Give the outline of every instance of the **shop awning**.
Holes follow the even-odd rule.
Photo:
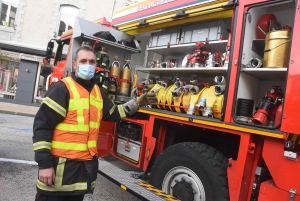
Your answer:
[[[230,18],[233,14],[232,10],[236,4],[236,1],[220,0],[145,0],[140,2],[121,9],[115,11],[113,15],[113,25],[118,27],[118,30],[133,35],[160,29],[192,23],[197,22],[213,20],[225,18]]]

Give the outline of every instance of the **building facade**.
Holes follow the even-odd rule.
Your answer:
[[[42,63],[48,41],[53,38],[59,37],[62,33],[72,28],[76,17],[83,18],[92,21],[104,17],[109,21],[111,21],[113,9],[118,0],[30,0],[0,0],[1,19],[0,24],[0,95],[4,96],[13,97],[18,93],[18,82],[25,79],[20,79],[22,66],[22,61],[24,61],[26,67],[25,71],[34,73],[33,77],[36,77],[33,91],[33,97],[32,101],[35,101],[35,97],[39,95],[39,88],[43,87],[46,78],[40,75],[41,68],[44,68]],[[34,69],[28,70],[28,62],[35,62]],[[29,74],[22,74],[24,76]]]

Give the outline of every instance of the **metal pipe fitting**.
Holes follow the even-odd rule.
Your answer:
[[[204,108],[203,116],[206,117],[212,117],[213,119],[213,112],[212,107],[208,107]]]
[[[191,84],[196,85],[194,84],[198,83],[197,75],[192,75],[190,81]]]
[[[218,85],[225,85],[226,83],[225,77],[223,76],[216,76],[214,80]]]
[[[247,65],[248,68],[258,68],[262,67],[263,60],[262,59],[254,58],[252,57]]]
[[[196,107],[200,108],[200,110],[203,110],[206,106],[206,98],[200,98],[199,102],[197,103]]]
[[[151,89],[151,93],[155,93],[154,94],[158,92],[160,88],[156,88],[152,90]]]
[[[176,79],[176,80],[174,84],[176,89],[182,87],[183,86],[183,82],[179,80],[181,79],[177,78]]]
[[[187,94],[189,91],[191,87],[188,85],[186,85],[180,88],[180,93],[185,94]]]
[[[181,93],[181,89],[180,91],[181,88],[178,88],[176,89],[171,92],[173,99],[178,99]]]
[[[187,114],[192,115],[196,114],[195,113],[195,105],[190,105],[188,109]]]
[[[166,83],[163,81],[157,81],[157,85],[158,84],[162,86],[164,86]]]
[[[191,94],[197,94],[206,86],[202,83],[199,83],[195,85],[191,88],[189,89],[191,90],[189,90]]]
[[[191,89],[190,87],[190,90],[189,90],[191,94],[198,94],[200,92],[200,88],[199,87],[195,85],[195,87],[194,85]]]
[[[217,96],[222,94],[225,90],[226,85],[216,85],[215,88],[215,95],[217,95]]]

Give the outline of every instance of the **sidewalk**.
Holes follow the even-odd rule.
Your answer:
[[[9,101],[4,99],[0,99],[0,113],[14,114],[17,115],[31,116],[34,117],[37,112],[39,108],[39,106],[42,104],[23,105],[25,104],[15,102],[12,100]]]

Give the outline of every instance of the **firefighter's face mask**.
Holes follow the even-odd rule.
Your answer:
[[[95,72],[95,66],[94,66],[87,64],[80,64],[79,63],[78,68],[79,66],[77,74],[80,78],[85,80],[89,80],[94,76]]]

